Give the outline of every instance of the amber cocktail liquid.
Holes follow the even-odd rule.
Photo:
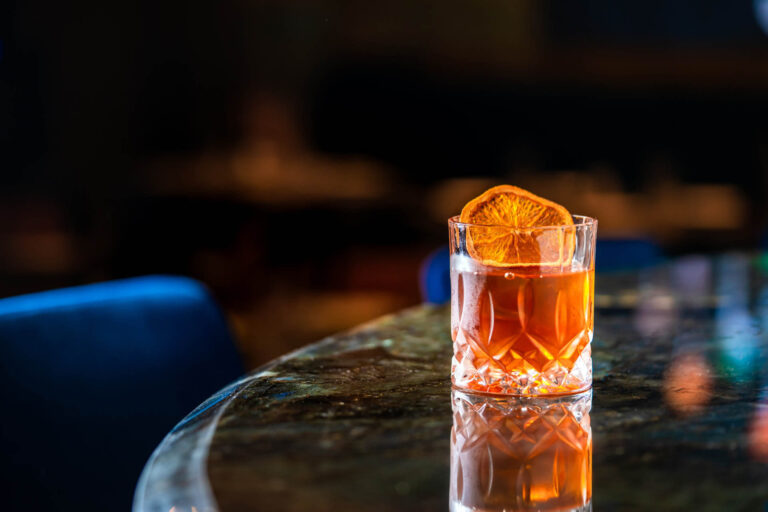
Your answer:
[[[592,485],[592,439],[590,422],[591,392],[560,397],[534,398],[530,397],[504,398],[476,395],[454,391],[452,395],[454,420],[451,435],[450,511],[455,512],[567,511],[591,511]]]
[[[473,256],[470,245],[474,229],[488,231],[488,226],[476,227],[451,219],[451,312],[454,355],[452,366],[453,386],[469,390],[503,394],[538,395],[574,393],[591,388],[592,372],[590,343],[593,335],[594,258],[595,220],[574,215],[574,225],[531,230],[519,236],[526,238],[528,244],[542,244],[541,254],[557,254],[540,264],[500,266],[483,264]],[[495,228],[502,237],[506,228]]]

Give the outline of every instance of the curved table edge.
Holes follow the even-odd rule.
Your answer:
[[[203,402],[174,427],[165,437],[151,455],[142,471],[135,490],[132,512],[166,512],[170,510],[195,510],[199,512],[218,512],[218,507],[206,475],[208,450],[219,420],[229,404],[251,383],[260,378],[270,376],[270,370],[285,361],[334,341],[336,337],[332,336],[288,353],[254,370],[240,379],[228,385]],[[186,458],[181,454],[189,454]]]
[[[232,403],[243,390],[256,380],[273,376],[272,369],[286,361],[321,349],[350,335],[368,330],[384,321],[424,308],[433,309],[430,305],[422,304],[383,316],[344,332],[333,335],[285,354],[259,367],[212,395],[177,424],[165,437],[151,455],[142,472],[135,489],[132,512],[167,512],[171,510],[190,510],[200,512],[218,512],[219,508],[207,477],[208,451],[219,421],[228,405]]]

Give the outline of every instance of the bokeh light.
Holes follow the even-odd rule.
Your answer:
[[[711,398],[713,390],[713,371],[710,364],[703,355],[696,353],[685,353],[673,358],[664,375],[663,390],[665,402],[672,410],[681,415],[692,415],[702,411]]]

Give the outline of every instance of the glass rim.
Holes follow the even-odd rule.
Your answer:
[[[594,218],[583,215],[572,214],[571,216],[575,221],[578,220],[582,222],[571,224],[552,225],[544,226],[520,227],[515,227],[499,224],[485,224],[461,222],[459,215],[454,215],[448,219],[449,225],[456,226],[461,226],[483,228],[492,228],[510,230],[508,231],[526,232],[544,230],[571,229],[575,229],[583,226],[593,228],[597,226],[598,220]]]

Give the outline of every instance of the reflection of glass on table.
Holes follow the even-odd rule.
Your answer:
[[[451,438],[450,510],[455,512],[476,511],[591,511],[592,479],[592,439],[589,413],[591,408],[592,396],[591,392],[561,397],[545,398],[530,398],[526,397],[506,398],[483,396],[454,391],[452,395],[453,415],[454,419]]]

